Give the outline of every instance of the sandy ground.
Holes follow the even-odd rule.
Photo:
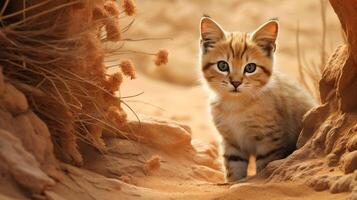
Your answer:
[[[316,192],[310,188],[303,185],[286,183],[284,184],[259,184],[255,183],[239,184],[232,186],[220,186],[204,184],[194,184],[191,182],[173,182],[160,180],[160,185],[165,184],[166,186],[158,189],[148,190],[142,194],[143,196],[138,197],[126,196],[127,198],[136,199],[184,199],[188,200],[191,199],[204,200],[208,199],[223,200],[259,200],[263,199],[286,200],[299,200],[297,199],[314,200],[320,199],[329,200],[337,200],[346,198],[346,194],[336,194],[332,195],[328,192]],[[123,190],[130,190],[124,187]]]

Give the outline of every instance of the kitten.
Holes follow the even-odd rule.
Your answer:
[[[301,120],[306,111],[315,105],[313,98],[306,93],[298,84],[291,81],[279,73],[273,70],[274,56],[279,26],[277,20],[271,20],[261,26],[255,31],[251,33],[233,32],[226,32],[214,21],[208,17],[202,17],[200,25],[200,59],[204,81],[211,92],[210,105],[212,115],[216,127],[222,137],[226,181],[235,181],[246,177],[249,156],[253,154],[256,158],[256,172],[260,171],[271,161],[284,158],[294,151],[299,133],[301,129]]]

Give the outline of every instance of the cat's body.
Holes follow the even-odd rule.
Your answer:
[[[231,181],[240,179],[245,177],[247,173],[246,169],[248,164],[249,156],[256,155],[256,168],[258,172],[266,166],[270,161],[283,158],[290,154],[295,148],[297,138],[301,128],[301,121],[302,117],[307,110],[311,108],[312,102],[291,82],[281,75],[275,74],[271,79],[266,87],[256,96],[247,97],[244,99],[240,99],[225,97],[212,97],[211,102],[211,110],[214,122],[223,139],[223,150],[226,172],[226,178]],[[299,98],[299,102],[295,102],[297,98]]]
[[[273,71],[273,60],[278,27],[277,21],[273,20],[265,24],[252,34],[242,33],[230,33],[226,32],[210,18],[203,18],[201,22],[201,62],[203,75],[211,94],[211,111],[215,125],[222,137],[224,162],[227,181],[235,181],[246,177],[249,155],[256,155],[257,172],[264,168],[270,161],[286,157],[295,149],[296,143],[301,127],[301,120],[305,112],[315,104],[312,98],[301,88],[278,72]]]

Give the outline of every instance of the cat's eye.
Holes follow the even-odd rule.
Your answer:
[[[225,61],[219,61],[217,64],[218,69],[223,72],[228,72],[229,70],[229,64]]]
[[[244,71],[244,72],[249,73],[253,73],[256,69],[256,64],[254,63],[250,63],[246,65]]]

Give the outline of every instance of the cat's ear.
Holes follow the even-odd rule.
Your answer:
[[[278,20],[274,19],[273,19],[260,26],[260,27],[251,34],[251,40],[252,40],[258,44],[268,56],[271,56],[274,51],[275,51],[276,47],[276,41],[278,34],[279,29],[279,25]]]
[[[225,38],[225,34],[223,29],[215,21],[208,17],[202,17],[200,24],[200,38],[201,36],[200,44],[201,42],[201,47],[204,53],[208,51],[209,51],[210,48],[214,47],[215,43]]]

